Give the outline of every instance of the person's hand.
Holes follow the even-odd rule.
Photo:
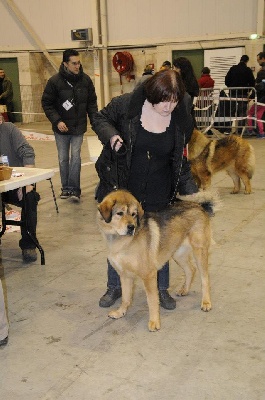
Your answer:
[[[3,118],[2,114],[0,114],[0,126],[4,121],[4,116]]]
[[[123,143],[123,139],[118,135],[113,135],[115,136],[111,137],[110,142],[111,148],[115,150],[117,153],[120,148],[121,148]],[[116,141],[117,141],[117,142],[115,146],[115,148],[113,148]]]
[[[19,201],[21,201],[23,198],[23,192],[21,186],[17,191],[17,196]],[[31,185],[27,185],[26,188],[26,193],[28,193],[32,191],[34,187]]]
[[[60,121],[57,126],[60,132],[67,132],[68,130],[67,126],[66,125],[63,121]]]

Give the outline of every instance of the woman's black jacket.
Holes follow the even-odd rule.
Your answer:
[[[96,168],[100,181],[96,195],[99,202],[111,191],[120,188],[126,189],[128,181],[131,162],[131,158],[137,134],[137,128],[141,115],[143,104],[146,98],[144,84],[141,85],[131,93],[125,94],[115,98],[104,108],[95,115],[93,128],[102,144],[103,144],[103,149],[96,163]],[[175,146],[172,158],[172,173],[174,185],[172,187],[171,200],[173,201],[177,192],[182,195],[196,193],[198,189],[191,174],[190,165],[185,155],[186,146],[190,139],[193,129],[193,119],[190,113],[192,105],[190,96],[186,93],[183,99],[172,113],[172,118],[176,118],[175,131]],[[110,138],[117,134],[121,136],[124,141],[126,148],[123,146],[118,153],[114,152],[110,146]]]

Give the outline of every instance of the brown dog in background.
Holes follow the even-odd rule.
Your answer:
[[[234,187],[231,193],[236,195],[240,190],[240,178],[243,182],[245,187],[245,194],[250,194],[252,190],[250,181],[253,175],[255,166],[255,157],[254,150],[247,140],[233,135],[219,139],[209,139],[201,132],[195,129],[188,146],[188,158],[191,163],[191,171],[199,187],[205,190],[211,185],[211,179],[213,174],[220,171],[225,170],[232,179],[234,183]]]
[[[182,296],[188,294],[195,270],[190,261],[193,257],[201,275],[202,296],[201,309],[208,312],[211,308],[210,291],[208,272],[208,255],[211,238],[210,218],[206,211],[212,212],[212,201],[201,200],[203,206],[189,201],[178,201],[173,205],[157,213],[144,213],[140,204],[132,194],[124,190],[119,190],[109,193],[98,206],[98,211],[97,219],[99,227],[108,248],[108,258],[111,264],[120,275],[122,291],[122,302],[119,308],[110,312],[109,317],[117,319],[123,317],[131,303],[132,299],[133,283],[135,275],[139,276],[144,283],[149,309],[149,322],[148,326],[150,331],[160,330],[160,316],[159,299],[157,285],[157,271],[172,257],[183,269],[186,276],[185,283],[177,294]]]

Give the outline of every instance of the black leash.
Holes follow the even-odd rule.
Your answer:
[[[124,142],[122,142],[122,145],[118,151],[115,150],[116,144],[121,141],[118,138],[114,143],[112,150],[113,150],[115,164],[116,182],[116,186],[113,188],[116,190],[118,190],[120,186],[119,183],[118,165],[118,161],[119,157],[126,155],[126,154],[128,150]]]

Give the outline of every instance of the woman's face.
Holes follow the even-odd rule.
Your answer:
[[[166,116],[170,115],[177,105],[177,102],[175,101],[166,101],[155,104],[154,103],[153,107],[156,112],[162,116]]]
[[[181,69],[178,67],[174,66],[174,70],[180,74],[181,74]]]

